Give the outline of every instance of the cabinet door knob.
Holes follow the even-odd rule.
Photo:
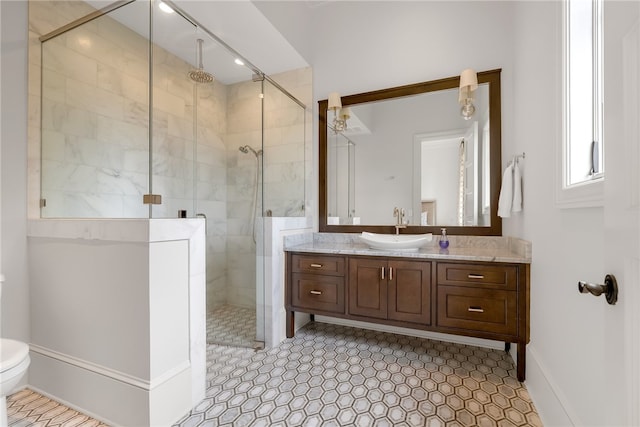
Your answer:
[[[472,274],[468,274],[468,278],[471,279],[484,279],[484,275]]]
[[[322,268],[323,265],[321,264],[313,263],[309,265],[311,266],[309,267],[316,268]]]
[[[482,313],[485,311],[480,307],[472,307],[474,306],[468,308],[468,310],[469,312]]]
[[[315,295],[321,295],[322,293],[321,291],[313,290],[312,291],[311,289],[310,294]]]

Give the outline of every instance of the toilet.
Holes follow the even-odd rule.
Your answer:
[[[0,338],[0,427],[6,427],[8,424],[6,397],[10,394],[20,381],[26,372],[30,363],[29,348],[27,344],[22,342],[10,339]],[[4,276],[0,275],[0,298],[1,296],[1,287],[4,280]]]

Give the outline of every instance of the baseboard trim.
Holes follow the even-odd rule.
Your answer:
[[[549,400],[550,396],[553,396],[554,406],[560,409],[572,425],[577,426],[584,425],[581,419],[572,408],[563,392],[553,379],[548,370],[542,362],[534,346],[530,345],[527,348],[527,388],[533,402],[537,409],[543,425],[551,425],[552,420],[548,420],[544,412],[553,412],[553,408],[546,409],[537,403],[542,401],[544,395],[544,400]],[[546,393],[538,387],[531,386],[541,382],[543,387],[552,392]],[[537,394],[538,391],[542,396]]]
[[[460,344],[476,346],[501,350],[504,350],[504,342],[457,335],[452,335],[422,330],[390,326],[381,324],[364,322],[317,315],[315,321],[326,323],[359,328],[402,335]]]
[[[180,364],[168,370],[161,375],[149,381],[120,371],[91,362],[34,344],[30,344],[30,350],[41,355],[103,376],[141,389],[146,391],[150,391],[163,384],[191,367],[189,360],[184,361]]]

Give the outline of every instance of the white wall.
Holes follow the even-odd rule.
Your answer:
[[[561,140],[561,2],[535,3],[517,3],[515,22],[520,30],[516,35],[516,72],[520,81],[536,81],[534,85],[516,84],[515,98],[528,100],[519,104],[514,124],[516,129],[522,129],[513,147],[514,152],[526,151],[524,179],[524,215],[505,221],[505,233],[521,236],[533,242],[531,314],[531,343],[529,350],[528,386],[539,407],[546,425],[613,425],[622,424],[626,414],[618,408],[607,411],[597,404],[593,393],[612,397],[620,403],[624,401],[625,389],[611,387],[611,371],[594,367],[624,365],[622,347],[614,360],[606,356],[605,343],[609,342],[605,319],[613,309],[600,299],[585,298],[576,291],[576,282],[580,280],[603,281],[605,251],[604,212],[602,208],[561,209],[556,206],[555,193],[558,183],[554,173],[557,147]]]
[[[1,218],[2,236],[2,268],[6,278],[3,288],[1,306],[1,336],[13,338],[29,342],[29,323],[27,249],[26,233],[27,227],[26,171],[27,151],[27,8],[27,2],[4,2],[0,3],[1,11],[1,42],[2,68],[0,74],[2,80],[1,105],[1,158],[2,186],[1,190],[2,204]]]
[[[528,348],[527,386],[546,425],[611,425],[624,423],[624,406],[618,404],[611,412],[600,404],[603,392],[608,400],[624,399],[626,390],[614,387],[617,381],[608,379],[603,366],[624,362],[622,356],[614,361],[604,358],[616,352],[603,350],[609,341],[605,328],[608,307],[602,300],[578,294],[576,283],[579,279],[601,280],[605,250],[603,208],[559,209],[555,203],[557,145],[561,137],[561,1],[528,1],[523,2],[347,2],[330,2],[311,10],[313,34],[319,35],[312,54],[305,54],[314,69],[314,97],[322,100],[332,91],[348,94],[454,75],[469,66],[479,70],[502,68],[502,118],[503,168],[511,155],[526,152],[526,159],[521,162],[524,178],[524,213],[504,221],[504,234],[523,238],[533,242],[533,259],[531,273],[531,342]],[[262,6],[263,12],[286,11],[286,4]],[[633,8],[637,17],[637,2],[605,2]],[[282,27],[289,35],[298,36],[292,25]]]

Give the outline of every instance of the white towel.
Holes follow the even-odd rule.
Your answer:
[[[515,213],[522,211],[522,178],[520,168],[517,159],[513,164],[513,199],[511,211]]]
[[[503,218],[508,218],[511,214],[512,205],[513,201],[513,167],[510,163],[506,168],[503,175],[501,189],[499,198],[498,209],[498,215]]]

